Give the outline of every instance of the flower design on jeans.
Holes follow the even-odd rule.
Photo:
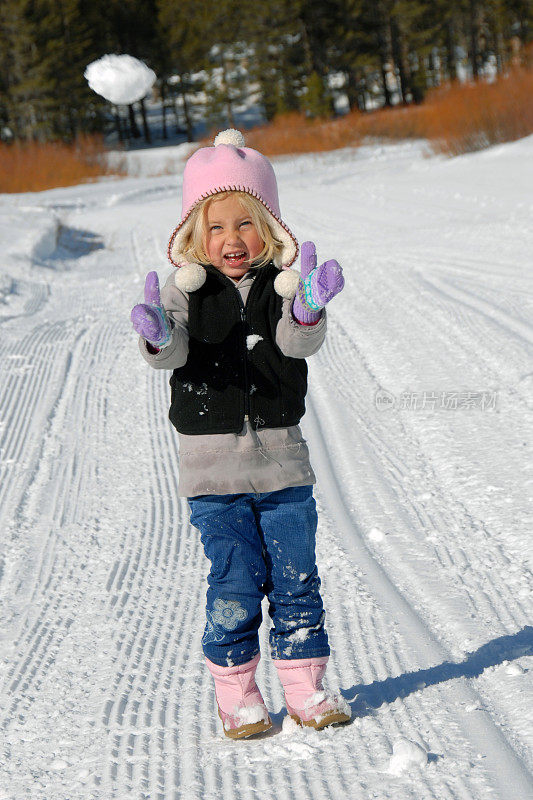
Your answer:
[[[224,600],[218,597],[214,602],[212,611],[206,609],[206,615],[207,621],[205,631],[201,643],[206,644],[210,642],[220,642],[224,640],[224,634],[220,628],[230,631],[234,630],[240,622],[248,617],[248,613],[245,608],[241,606],[239,602],[234,600]]]
[[[241,606],[239,602],[234,600],[225,600],[217,598],[213,605],[214,610],[211,613],[211,617],[214,623],[219,625],[228,630],[234,630],[240,622],[247,618],[248,614],[245,608]]]

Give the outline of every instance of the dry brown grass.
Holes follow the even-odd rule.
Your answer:
[[[424,137],[424,132],[421,120],[420,107],[403,107],[394,109],[384,109],[369,113],[353,112],[333,120],[308,120],[303,114],[293,113],[278,117],[270,124],[253,129],[246,134],[247,144],[258,149],[268,155],[276,155],[330,150],[348,146],[359,146],[366,138],[402,139]]]
[[[5,144],[0,144],[0,193],[39,191],[93,181],[104,175],[117,174],[116,170],[112,171],[108,168],[105,158],[105,149],[101,137],[93,136],[82,136],[72,145],[61,143],[40,143],[36,142]]]
[[[435,149],[454,155],[477,150],[490,145],[514,140],[533,133],[533,70],[515,68],[506,76],[492,83],[480,82],[473,84],[455,85],[432,92],[423,107],[423,125],[426,137],[433,141]]]
[[[332,120],[307,120],[303,114],[295,113],[279,116],[272,123],[249,130],[246,135],[246,143],[269,156],[330,150],[361,144],[365,139],[376,138],[391,141],[410,138],[426,138],[432,142],[435,150],[453,155],[480,149],[491,144],[513,140],[533,133],[533,69],[515,68],[508,75],[492,83],[480,81],[474,84],[452,84],[429,92],[425,103],[419,106],[409,106],[384,109],[368,113],[353,112],[341,118]]]

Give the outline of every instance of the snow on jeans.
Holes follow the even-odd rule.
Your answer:
[[[202,641],[204,655],[218,666],[236,665],[248,662],[259,652],[258,630],[262,620],[261,603],[263,596],[268,595],[269,612],[273,625],[270,631],[270,643],[272,659],[298,659],[329,655],[328,638],[324,626],[324,610],[319,590],[320,581],[315,560],[316,508],[311,486],[288,488],[270,493],[206,495],[189,498],[192,524],[199,530],[206,555],[211,562],[206,603],[206,625]]]

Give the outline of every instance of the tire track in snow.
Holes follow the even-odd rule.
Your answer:
[[[80,406],[84,407],[85,418],[94,420],[87,435],[92,438],[104,418],[96,412],[107,383],[107,376],[94,387],[90,370],[79,367],[101,355],[102,346],[114,331],[103,326],[79,337],[67,362],[74,365],[74,369],[64,371],[60,392],[52,406],[30,489],[24,495],[17,513],[18,528],[29,532],[35,529],[34,538],[39,541],[40,561],[35,566],[34,586],[26,604],[34,616],[22,615],[18,636],[13,643],[13,649],[20,649],[21,655],[6,673],[4,686],[7,696],[12,698],[3,720],[4,726],[9,725],[21,701],[32,687],[36,690],[43,680],[72,622],[70,609],[63,610],[65,595],[63,585],[76,580],[77,560],[85,557],[76,544],[74,549],[61,533],[83,520],[87,511],[84,507],[84,497],[90,497],[93,504],[95,492],[87,488],[92,485],[91,472],[86,469],[85,456],[92,440],[84,445],[83,436],[78,439],[74,448],[64,451],[64,432],[79,414]],[[40,390],[34,394],[36,402],[46,396],[46,384],[44,380],[39,384]],[[59,488],[56,494],[49,495],[49,485]],[[40,610],[34,615],[36,606]]]
[[[413,653],[417,653],[419,659],[431,665],[453,660],[441,643],[436,640],[421,618],[391,581],[387,574],[370,553],[364,543],[363,534],[355,521],[342,493],[343,482],[328,455],[315,460],[315,470],[327,501],[327,507],[347,549],[351,551],[356,563],[363,567],[373,591],[377,591],[385,606],[400,625],[402,637]],[[490,752],[490,762],[499,765],[497,769],[492,768],[490,763],[486,767],[492,786],[497,787],[502,798],[518,800],[533,790],[533,781],[522,761],[492,722],[465,715],[464,711],[456,707],[457,719],[463,728],[465,739],[470,740],[480,752]],[[327,419],[333,430],[341,429],[338,407],[330,402],[325,407],[314,392],[308,404],[308,426],[312,434],[310,438],[316,452],[323,454],[330,452],[332,439],[322,428],[319,419]],[[479,703],[479,696],[470,686],[458,684],[449,690],[448,702],[450,694],[466,707],[474,702]],[[351,440],[356,439],[356,428],[352,428]]]
[[[53,394],[48,401],[48,407],[42,402],[51,393],[46,389],[51,386],[60,393],[64,374],[69,368],[68,354],[59,359],[50,357],[53,352],[68,340],[64,324],[60,322],[44,328],[38,332],[34,331],[24,338],[20,344],[8,344],[2,350],[3,372],[5,376],[1,383],[0,394],[0,407],[2,411],[2,423],[0,443],[0,453],[7,478],[10,468],[22,477],[22,486],[3,479],[0,485],[0,502],[8,524],[10,520],[8,514],[17,517],[17,507],[24,492],[23,486],[30,484],[36,472],[36,462],[41,430],[47,426],[49,418],[53,414],[57,399]]]
[[[494,324],[504,329],[506,333],[511,333],[529,345],[533,345],[533,327],[517,319],[497,308],[491,303],[470,292],[464,287],[460,288],[455,286],[435,273],[419,273],[419,278],[421,282],[444,295],[467,306]]]
[[[474,608],[481,597],[486,597],[485,619],[491,619],[491,626],[499,617],[502,607],[508,619],[502,619],[503,628],[508,629],[509,620],[517,629],[528,623],[529,611],[520,597],[502,580],[498,586],[491,586],[490,569],[498,564],[504,575],[511,565],[511,559],[493,539],[481,520],[474,519],[457,497],[448,494],[441,498],[442,490],[429,462],[421,463],[419,455],[421,449],[412,429],[407,428],[399,415],[389,418],[376,412],[368,419],[368,408],[377,389],[381,388],[378,381],[359,352],[355,343],[344,327],[337,322],[330,321],[330,327],[335,326],[323,349],[316,357],[326,381],[342,403],[347,396],[354,411],[354,425],[364,428],[366,438],[372,447],[366,454],[367,461],[372,467],[374,460],[374,452],[378,453],[382,464],[386,465],[388,479],[401,503],[401,508],[395,508],[395,501],[382,502],[386,513],[402,514],[406,531],[418,531],[419,545],[424,531],[460,529],[465,523],[484,538],[484,564],[480,563],[478,543],[471,537],[466,537],[463,543],[469,563],[474,565],[469,579],[478,578],[471,587],[463,580],[464,554],[457,559],[455,547],[453,555],[446,547],[445,538],[435,543],[435,553],[443,567],[449,559],[455,571],[455,582],[467,593]],[[421,473],[422,487],[418,488],[410,476],[413,471]],[[431,502],[416,499],[426,493],[431,489]],[[450,578],[449,569],[439,575],[439,580]],[[348,453],[344,461],[348,471],[352,458]],[[413,574],[413,586],[419,582],[419,576]],[[378,470],[376,485],[382,480]],[[342,365],[342,369],[335,368],[335,364]],[[366,448],[363,441],[358,447]],[[354,393],[354,384],[359,388]]]
[[[0,520],[7,537],[3,572],[0,584],[0,596],[3,600],[4,637],[11,639],[15,633],[10,622],[15,619],[18,630],[24,630],[29,585],[34,579],[32,570],[40,571],[40,560],[44,558],[45,548],[32,547],[33,528],[26,516],[33,486],[38,476],[43,450],[42,431],[51,428],[59,404],[62,382],[68,376],[70,364],[68,355],[61,354],[61,358],[50,358],[67,341],[64,326],[60,323],[42,328],[42,341],[37,341],[36,329],[19,344],[11,347],[11,354],[26,359],[31,351],[33,371],[9,376],[5,394],[0,398],[1,407],[5,408],[6,432],[2,442],[3,450],[12,466],[7,469],[0,486]],[[28,666],[29,662],[25,656],[22,662]],[[7,675],[8,681],[13,673],[12,669]]]
[[[42,652],[38,649],[50,620],[55,620],[60,612],[64,594],[61,590],[62,583],[75,578],[75,571],[69,563],[73,556],[80,558],[80,552],[72,549],[62,536],[49,524],[51,519],[56,519],[62,527],[75,522],[76,514],[80,512],[80,501],[84,496],[82,476],[91,479],[84,472],[83,458],[79,463],[75,452],[70,454],[70,458],[56,462],[50,461],[56,452],[55,437],[60,436],[66,419],[72,416],[71,400],[78,395],[76,405],[90,396],[85,369],[73,372],[73,378],[65,383],[58,407],[57,417],[53,422],[45,440],[40,474],[32,493],[34,506],[38,507],[40,514],[46,509],[49,515],[40,528],[48,533],[41,551],[47,556],[37,573],[37,579],[31,600],[41,605],[40,613],[25,638],[20,639],[16,646],[24,647],[28,655],[17,672],[12,668],[7,677],[13,680],[10,688],[12,693],[17,689],[26,672],[28,676],[10,708],[13,715],[21,694],[25,694],[34,681],[42,681],[44,667],[50,664],[53,651],[59,646],[64,635],[60,619],[50,635]],[[42,502],[42,498],[47,496],[44,487],[52,479],[61,492],[52,497],[50,502]],[[78,488],[77,502],[73,504],[71,500],[73,486]],[[83,358],[83,351],[87,349],[82,336],[78,357]],[[31,502],[25,516],[32,517]],[[78,449],[83,452],[82,442],[78,442]],[[60,543],[66,546],[61,553]],[[70,507],[70,521],[66,516]],[[58,640],[52,646],[53,636]],[[98,338],[94,336],[94,341],[98,346]],[[39,600],[39,596],[45,597],[44,602]],[[89,497],[93,497],[94,492],[88,492]],[[56,559],[55,550],[60,550]]]
[[[400,459],[396,455],[397,477],[402,483],[410,471],[423,469],[425,482],[429,481],[430,487],[436,486],[439,495],[438,482],[427,460],[422,465],[412,456],[421,449],[413,427],[407,427],[398,416],[390,424],[397,424],[397,432],[392,435],[386,432],[383,436],[378,433],[379,429],[386,424],[386,416],[375,412],[371,421],[367,420],[370,399],[381,386],[379,381],[355,342],[354,337],[335,321],[336,328],[340,330],[340,337],[335,330],[335,336],[326,340],[325,350],[318,354],[317,358],[323,369],[329,371],[332,386],[341,386],[347,397],[353,394],[353,388],[348,379],[348,375],[356,375],[357,386],[366,386],[365,394],[361,397],[358,392],[350,399],[358,411],[357,421],[365,426],[368,438],[376,447],[376,435],[382,441],[388,437],[390,441],[401,442],[407,438],[410,442],[409,450],[405,449]],[[413,303],[407,300],[397,303],[410,310],[409,326],[417,331],[423,342],[428,341],[430,334],[425,331],[430,330],[432,337],[439,336],[443,343],[438,352],[438,359],[443,359],[443,351],[449,350],[450,354],[445,355],[446,370],[452,369],[454,363],[460,357],[453,352],[462,343],[456,341],[456,336],[451,334],[445,338],[440,335],[441,324],[430,315],[423,314],[421,309],[413,308]],[[483,523],[479,520],[473,520],[459,499],[454,498],[457,508],[453,519],[448,518],[447,523],[453,521],[454,527],[466,520],[484,528]],[[324,363],[323,353],[328,351],[343,364],[343,370],[337,370]],[[412,504],[409,492],[402,492],[406,503],[411,503],[418,516],[421,513],[427,522],[427,515],[423,503]],[[479,359],[475,345],[468,343],[470,351],[468,356],[469,364]],[[504,555],[501,545],[497,545],[498,554],[508,567],[510,563],[509,558]],[[483,529],[483,535],[489,548],[494,547],[489,532]],[[386,454],[382,453],[382,458],[388,458],[390,464],[393,453],[392,447],[386,445]],[[446,497],[440,511],[446,515],[451,498]],[[424,349],[413,339],[412,346],[420,349],[420,358],[424,357]],[[402,466],[402,459],[407,458],[409,451],[412,455],[409,465]],[[469,539],[470,555],[474,555],[473,544]],[[416,348],[411,358],[418,361]],[[362,373],[359,362],[365,367]],[[402,288],[405,282],[406,276],[401,283]],[[492,374],[497,381],[496,373]]]
[[[130,768],[129,780],[134,784],[139,780],[145,791],[160,792],[163,779],[165,784],[174,785],[173,770],[162,766],[165,749],[165,729],[156,726],[160,717],[186,729],[190,720],[197,716],[191,708],[177,706],[174,720],[169,719],[169,698],[173,688],[178,691],[182,681],[181,674],[189,672],[189,659],[195,660],[195,650],[190,639],[198,639],[201,633],[194,625],[198,607],[202,607],[201,593],[203,586],[199,579],[202,569],[198,562],[203,560],[203,553],[196,532],[189,526],[185,501],[177,498],[177,455],[175,438],[166,421],[159,421],[168,402],[163,391],[163,374],[147,371],[147,418],[159,422],[152,425],[150,447],[154,477],[150,489],[150,509],[142,526],[137,555],[129,560],[130,569],[122,576],[128,585],[127,592],[134,596],[150,598],[150,605],[140,608],[129,603],[129,596],[122,605],[120,617],[131,604],[131,613],[135,615],[135,627],[129,639],[123,646],[125,659],[118,663],[117,677],[111,692],[112,697],[121,697],[119,707],[113,699],[107,700],[103,723],[124,730],[124,735],[116,733],[112,767],[107,779],[118,792],[124,779],[119,767],[126,757],[136,757],[140,766]],[[153,734],[146,738],[135,736],[134,746],[126,731],[136,729],[139,717],[144,719],[143,727],[153,728]],[[132,699],[140,686],[147,687],[149,699],[141,698],[138,707],[131,709]],[[169,565],[170,542],[174,538],[172,561]],[[149,631],[152,637],[152,646],[146,649]],[[162,548],[161,536],[167,537],[167,545]],[[148,767],[157,762],[159,766],[154,772]]]
[[[46,601],[30,635],[16,644],[28,654],[17,679],[20,683],[33,660],[31,675],[34,687],[28,679],[20,689],[16,683],[12,688],[19,690],[11,709],[12,730],[15,722],[14,715],[22,695],[28,695],[28,688],[34,693],[39,690],[47,669],[53,661],[64,637],[61,610],[65,593],[67,604],[72,602],[74,594],[72,584],[83,575],[79,570],[85,568],[85,557],[77,543],[77,551],[72,549],[61,534],[70,525],[79,524],[78,514],[84,520],[87,532],[98,532],[99,501],[98,466],[100,447],[108,426],[107,395],[109,391],[109,378],[121,349],[117,347],[117,327],[97,324],[93,335],[86,337],[84,344],[73,357],[76,364],[72,379],[65,384],[57,416],[45,443],[43,463],[34,495],[34,505],[40,504],[50,484],[59,490],[50,501],[46,520],[41,527],[48,529],[50,541],[45,550],[59,550],[58,558],[49,558],[48,575],[40,574],[35,591],[37,602],[39,593],[45,595]],[[45,456],[53,455],[64,439],[68,440],[65,430],[81,415],[84,422],[74,446],[65,455],[65,461],[54,462]],[[42,652],[37,652],[35,638],[39,643],[49,628],[53,630]],[[108,364],[102,370],[100,360]]]
[[[450,351],[458,362],[466,355],[468,367],[483,375],[482,379],[486,387],[503,391],[504,410],[508,415],[512,409],[516,436],[523,430],[523,438],[527,438],[526,427],[522,421],[523,412],[527,413],[531,402],[526,379],[528,375],[521,375],[528,364],[523,342],[515,337],[502,338],[502,329],[489,323],[480,325],[484,321],[467,307],[456,303],[438,292],[430,292],[431,306],[424,309],[420,303],[412,302],[412,295],[419,293],[418,277],[414,283],[413,276],[404,274],[393,292],[398,306],[409,309],[409,325],[423,333],[423,341],[432,341],[437,335],[442,345],[437,352],[437,359],[442,360],[442,351]],[[459,498],[455,498],[458,509],[453,524],[454,530],[462,518],[483,528],[482,534],[490,550],[493,545],[491,540],[495,531],[489,532],[479,519],[472,518],[465,505]],[[506,437],[511,426],[503,417],[495,416],[492,420],[498,435]],[[498,549],[504,561],[514,561],[515,553],[513,549],[507,558],[500,542]],[[449,498],[442,504],[442,511],[446,513],[449,503]],[[474,555],[472,548],[473,540],[466,542],[470,554]],[[437,476],[432,472],[429,483],[435,485]],[[423,432],[431,435],[435,426],[428,426],[428,430]],[[421,349],[419,358],[424,359],[424,353]],[[435,303],[439,311],[438,317],[435,311]],[[461,338],[456,335],[459,329],[462,334]],[[420,449],[420,444],[416,440],[416,447]],[[507,372],[509,379],[502,378]],[[469,379],[467,388],[472,387]],[[418,267],[415,271],[415,278],[418,273]],[[418,312],[413,316],[414,308]],[[440,334],[445,331],[445,338]]]
[[[454,341],[454,331],[461,330],[461,344],[471,362],[482,366],[489,379],[492,388],[505,390],[512,402],[518,401],[526,412],[532,400],[527,385],[522,385],[520,380],[502,381],[502,375],[508,374],[515,364],[518,372],[525,369],[527,374],[529,339],[533,338],[533,330],[526,320],[528,312],[522,305],[509,300],[508,294],[498,301],[490,296],[484,299],[479,296],[486,287],[479,287],[472,281],[483,310],[468,300],[475,295],[456,286],[456,293],[446,291],[446,287],[451,286],[447,274],[441,275],[415,267],[414,273],[419,285],[425,286],[434,303],[442,312],[442,328],[448,331],[448,347]],[[526,338],[515,331],[514,319],[521,331],[526,333]],[[466,292],[461,300],[461,292]],[[515,335],[501,336],[506,333]]]
[[[165,256],[166,248],[151,230],[144,233],[134,229],[131,233],[130,249],[137,276],[142,282],[143,287],[145,277],[148,271],[155,269],[162,270],[170,266],[168,260]]]
[[[434,336],[445,330],[445,337],[440,336],[448,350],[467,353],[469,362],[483,367],[495,386],[501,381],[502,370],[507,367],[510,355],[514,361],[524,361],[524,340],[519,336],[501,336],[511,331],[493,322],[490,316],[480,315],[469,303],[459,302],[447,292],[443,292],[433,283],[433,275],[440,282],[455,286],[461,292],[461,284],[471,285],[486,306],[502,311],[506,319],[510,317],[509,311],[514,311],[516,316],[527,315],[522,300],[526,292],[525,286],[519,290],[511,291],[506,284],[502,289],[494,285],[489,287],[480,280],[487,281],[486,262],[465,259],[463,255],[458,259],[451,255],[446,261],[430,252],[424,258],[418,253],[409,256],[407,270],[401,281],[386,279],[394,295],[408,303],[408,299],[414,296],[430,298],[431,307],[417,307],[411,302],[408,306],[410,316],[416,313],[423,330],[430,318]],[[472,267],[473,263],[479,265],[476,272]],[[461,338],[457,337],[457,330],[461,330]],[[494,278],[499,278],[498,273],[493,273]],[[458,278],[460,286],[455,285]]]
[[[328,528],[335,533],[333,540],[328,536],[322,546],[335,566],[330,576],[331,564],[326,560],[325,584],[327,593],[332,581],[339,593],[334,602],[327,598],[326,605],[329,621],[335,623],[330,633],[333,656],[328,669],[338,682],[347,665],[354,664],[363,678],[349,692],[355,717],[362,715],[361,723],[372,719],[380,746],[364,727],[352,748],[365,771],[385,775],[387,758],[396,739],[402,737],[418,742],[431,752],[443,753],[451,749],[449,740],[444,744],[440,731],[448,732],[454,726],[454,718],[438,710],[450,708],[446,686],[432,686],[433,697],[403,691],[394,676],[408,675],[418,657],[402,637],[394,614],[382,602],[373,582],[368,580],[366,567],[342,547],[336,514],[331,514],[331,499],[321,481],[321,516],[329,520]],[[474,798],[478,796],[478,776],[470,775],[462,765],[454,776],[453,785],[448,785],[446,772],[428,775],[423,770],[417,777],[417,798],[446,797]],[[455,747],[463,753],[469,749],[466,737],[462,742],[454,730]],[[339,635],[335,620],[343,620],[345,630]],[[346,652],[346,640],[357,643]],[[358,578],[354,585],[353,577],[346,578],[353,571]],[[372,689],[376,683],[381,687],[377,693]]]

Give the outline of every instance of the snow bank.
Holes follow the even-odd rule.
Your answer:
[[[59,228],[59,219],[53,210],[30,206],[15,206],[7,205],[0,205],[0,240],[6,243],[4,253],[16,260],[22,260],[39,261],[50,257],[56,248]]]

